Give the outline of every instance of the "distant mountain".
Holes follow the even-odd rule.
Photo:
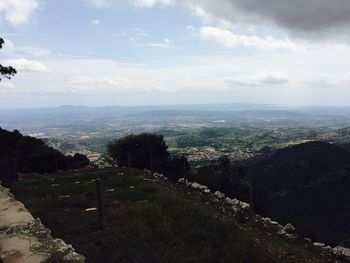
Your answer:
[[[276,151],[268,157],[248,166],[248,170],[255,192],[254,196],[257,212],[264,214],[285,222],[291,222],[296,225],[299,230],[314,238],[335,244],[340,243],[350,246],[350,152],[338,146],[323,142],[309,142]]]
[[[18,172],[26,173],[26,172],[49,173],[59,170],[64,170],[80,168],[87,166],[89,163],[89,159],[84,155],[80,154],[76,154],[73,156],[67,156],[56,150],[46,145],[42,140],[28,136],[23,136],[19,131],[15,130],[11,132],[0,128],[0,160],[3,164],[10,162],[11,166],[15,165]]]

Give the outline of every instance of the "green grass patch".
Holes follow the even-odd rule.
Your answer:
[[[239,228],[233,221],[221,220],[213,210],[195,205],[195,201],[187,198],[168,187],[158,183],[146,180],[124,169],[109,169],[86,172],[67,173],[54,177],[42,177],[37,179],[25,180],[10,185],[12,191],[17,199],[23,202],[35,217],[40,217],[44,224],[51,229],[54,236],[64,239],[68,243],[72,244],[78,251],[87,257],[87,262],[149,263],[158,262],[176,263],[181,262],[189,263],[216,262],[245,262],[278,262],[265,248],[258,246],[249,233]],[[104,193],[106,226],[102,231],[98,228],[96,211],[86,212],[86,208],[96,207],[97,203],[94,178],[101,178],[105,192]],[[144,171],[134,171],[135,174],[142,175]]]

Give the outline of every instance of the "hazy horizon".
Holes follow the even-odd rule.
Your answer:
[[[280,104],[258,103],[251,103],[247,102],[237,103],[214,103],[182,103],[176,104],[152,104],[130,105],[102,105],[66,104],[36,107],[37,106],[21,107],[4,107],[0,106],[0,110],[22,110],[31,109],[35,110],[46,109],[80,108],[93,108],[97,109],[118,108],[161,108],[165,108],[190,107],[208,107],[208,110],[211,111],[215,108],[219,107],[224,110],[229,109],[228,106],[237,107],[242,107],[242,105],[244,109],[259,109],[263,108],[270,109],[307,109],[305,108],[314,109],[346,109],[350,108],[350,105],[286,105]]]
[[[350,39],[347,33],[350,22],[350,6],[342,0],[301,2],[304,8],[300,10],[301,1],[261,1],[223,0],[219,3],[213,0],[132,0],[128,1],[92,0],[61,1],[27,0],[22,2],[14,0],[0,0],[0,18],[1,36],[6,41],[0,52],[1,66],[13,65],[19,73],[10,80],[3,79],[0,83],[0,104],[2,108],[53,107],[66,104],[95,106],[112,105],[157,105],[227,103],[254,103],[311,106],[350,106],[350,72],[349,68],[350,54]]]

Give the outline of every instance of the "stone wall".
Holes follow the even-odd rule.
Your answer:
[[[343,261],[350,262],[350,249],[345,247],[340,246],[332,247],[321,242],[313,241],[309,238],[300,236],[300,235],[292,224],[289,223],[284,226],[268,217],[263,217],[254,213],[251,209],[249,204],[236,199],[233,199],[225,196],[225,194],[218,191],[214,192],[207,187],[196,182],[190,182],[182,178],[178,180],[178,184],[182,184],[191,189],[209,197],[212,203],[216,203],[218,208],[224,212],[228,212],[240,220],[244,219],[262,228],[271,233],[275,233],[277,235],[287,239],[303,239],[305,243],[309,243],[315,247],[320,249],[320,253],[327,254]],[[168,180],[163,174],[154,173],[153,176],[159,179]],[[145,172],[149,172],[146,169]]]
[[[81,263],[85,262],[85,257],[75,252],[73,247],[71,245],[67,245],[63,240],[52,237],[49,229],[45,228],[39,219],[34,219],[30,212],[25,208],[23,204],[15,199],[8,189],[0,185],[0,263],[47,263],[51,262],[74,263]]]

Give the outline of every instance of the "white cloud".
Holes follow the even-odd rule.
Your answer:
[[[100,20],[96,19],[92,20],[90,22],[91,25],[99,25],[101,23]]]
[[[158,65],[150,64],[128,64],[106,59],[71,58],[50,56],[41,58],[40,62],[51,70],[39,76],[32,74],[18,74],[10,81],[15,86],[2,90],[1,94],[8,94],[0,97],[0,103],[6,103],[3,98],[7,98],[16,94],[28,94],[28,96],[53,96],[51,101],[56,101],[56,93],[66,100],[72,99],[71,94],[77,102],[82,103],[79,98],[86,96],[96,103],[105,104],[111,103],[118,104],[149,104],[158,101],[164,104],[181,102],[185,103],[206,102],[239,102],[293,104],[349,104],[346,100],[350,97],[348,61],[350,61],[350,47],[346,45],[313,45],[300,55],[290,52],[255,53],[248,56],[243,56],[239,54],[229,53],[216,56],[183,57],[180,63],[168,63],[164,60],[160,60]]]
[[[113,79],[109,77],[89,77],[83,76],[81,77],[77,77],[67,83],[66,87],[65,92],[73,92],[95,93],[122,93],[128,91],[128,80],[124,79]]]
[[[8,39],[4,39],[5,41],[5,45],[3,46],[3,50],[0,51],[4,54],[11,56],[33,56],[38,57],[50,55],[51,53],[50,51],[45,49],[41,48],[26,46],[19,46],[15,45],[12,41]]]
[[[34,60],[28,60],[24,58],[19,58],[21,59],[12,59],[6,60],[5,64],[13,66],[16,70],[26,72],[47,72],[49,71],[47,67],[41,62]]]
[[[229,87],[234,88],[239,88],[243,87],[247,88],[262,87],[268,87],[285,85],[289,83],[289,79],[284,76],[272,73],[263,73],[265,74],[255,75],[245,75],[237,77],[228,77],[224,79],[224,81]]]
[[[40,6],[41,0],[1,0],[0,3],[0,17],[14,26],[16,26],[27,23],[29,21],[30,17],[35,10]]]
[[[207,26],[203,26],[199,30],[200,37],[204,40],[209,40],[223,45],[230,48],[240,47],[242,46],[247,47],[251,47],[266,50],[286,49],[287,50],[301,50],[301,47],[287,39],[276,39],[272,37],[263,37],[242,35],[236,34],[228,30],[215,27]]]
[[[102,8],[102,7],[106,7],[108,6],[110,1],[106,0],[85,0],[87,3],[95,7]]]
[[[162,41],[164,42],[152,43],[144,44],[141,46],[146,46],[158,48],[175,48],[177,47],[172,44],[173,42],[167,38],[166,38]]]
[[[158,4],[165,5],[171,5],[176,3],[178,1],[174,0],[134,0],[136,6],[145,7],[152,7]]]

